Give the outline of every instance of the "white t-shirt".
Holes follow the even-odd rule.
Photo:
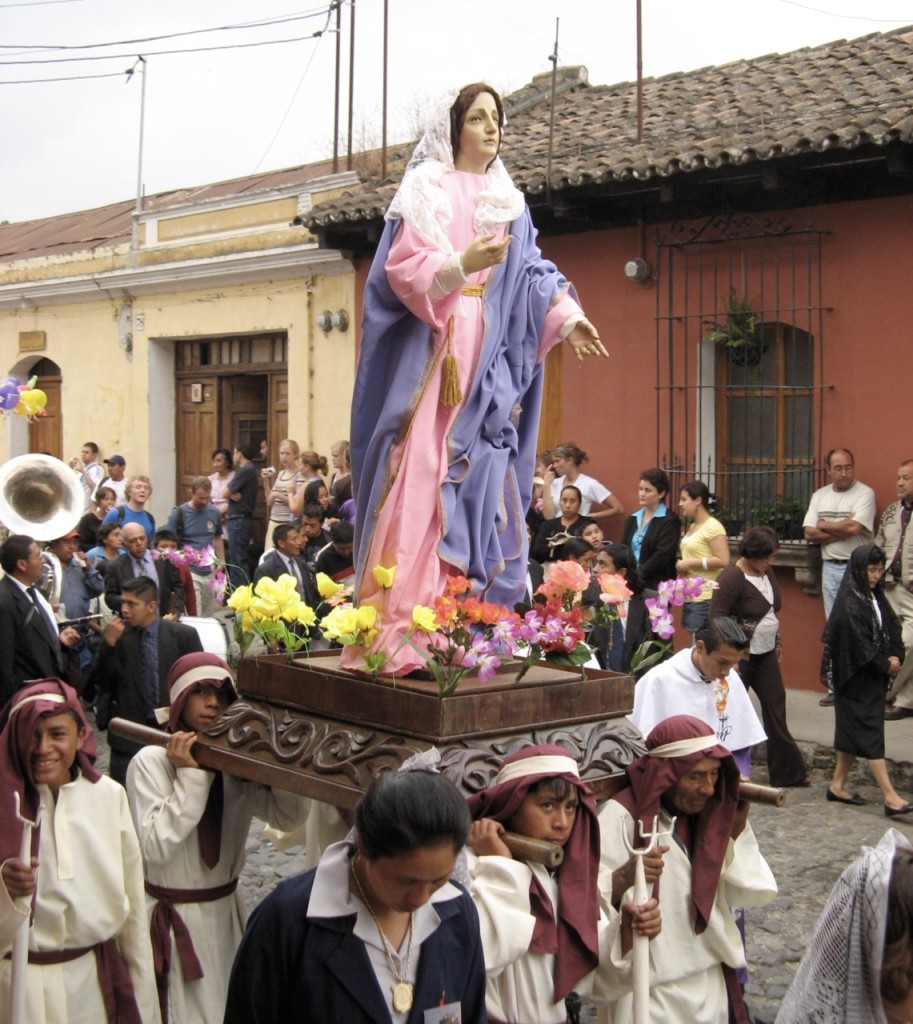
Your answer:
[[[822,559],[827,560],[848,560],[854,550],[861,545],[871,542],[876,508],[875,495],[873,489],[857,480],[845,491],[838,491],[830,484],[813,492],[808,510],[803,521],[803,527],[816,527],[819,520],[836,522],[851,518],[862,524],[863,530],[857,535],[836,540],[822,545]]]
[[[602,484],[594,478],[581,473],[573,482],[569,482],[568,486],[577,487],[581,493],[580,515],[587,515],[593,504],[602,504],[612,493]],[[552,500],[557,511],[559,507],[561,491],[565,485],[565,476],[557,477],[552,483],[550,490]]]

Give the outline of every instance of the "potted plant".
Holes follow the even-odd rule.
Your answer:
[[[747,298],[739,298],[733,288],[726,300],[726,318],[724,322],[705,321],[704,325],[709,329],[703,340],[712,342],[724,350],[727,360],[734,365],[749,367],[758,367],[768,345],[763,340],[758,325],[758,318]]]

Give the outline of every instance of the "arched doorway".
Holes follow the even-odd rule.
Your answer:
[[[62,441],[62,415],[61,396],[62,378],[60,368],[50,359],[42,358],[30,368],[27,375],[29,380],[33,375],[38,377],[37,386],[47,394],[47,402],[45,408],[46,415],[29,423],[28,432],[28,450],[32,453],[45,453],[59,459],[63,459]]]

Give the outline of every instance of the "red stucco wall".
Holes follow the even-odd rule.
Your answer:
[[[913,196],[894,199],[855,202],[787,212],[782,217],[797,227],[809,226],[829,232],[823,251],[824,358],[823,425],[816,445],[821,453],[834,446],[849,446],[855,455],[858,478],[875,488],[879,512],[894,499],[895,472],[900,461],[913,457],[913,415],[908,391],[913,380],[913,253],[908,228],[913,221]],[[624,278],[624,262],[642,254],[653,264],[655,228],[648,228],[646,251],[641,253],[640,232],[630,229],[542,239],[542,249],[575,284],[588,315],[597,326],[611,354],[611,361],[597,364],[592,359],[580,364],[566,353],[563,364],[563,437],[575,441],[591,455],[586,470],[616,492],[628,510],[634,510],[639,471],[657,462],[655,317],[657,281],[642,286]],[[788,687],[817,687],[821,632],[825,621],[820,597],[806,594],[788,569],[778,571],[783,594],[784,676]],[[609,533],[620,533],[620,524]]]

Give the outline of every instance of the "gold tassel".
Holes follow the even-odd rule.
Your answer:
[[[459,382],[457,361],[452,353],[451,344],[451,338],[453,322],[453,315],[448,321],[445,343],[447,351],[442,364],[442,385],[440,401],[442,405],[453,408],[462,402],[463,397]]]

